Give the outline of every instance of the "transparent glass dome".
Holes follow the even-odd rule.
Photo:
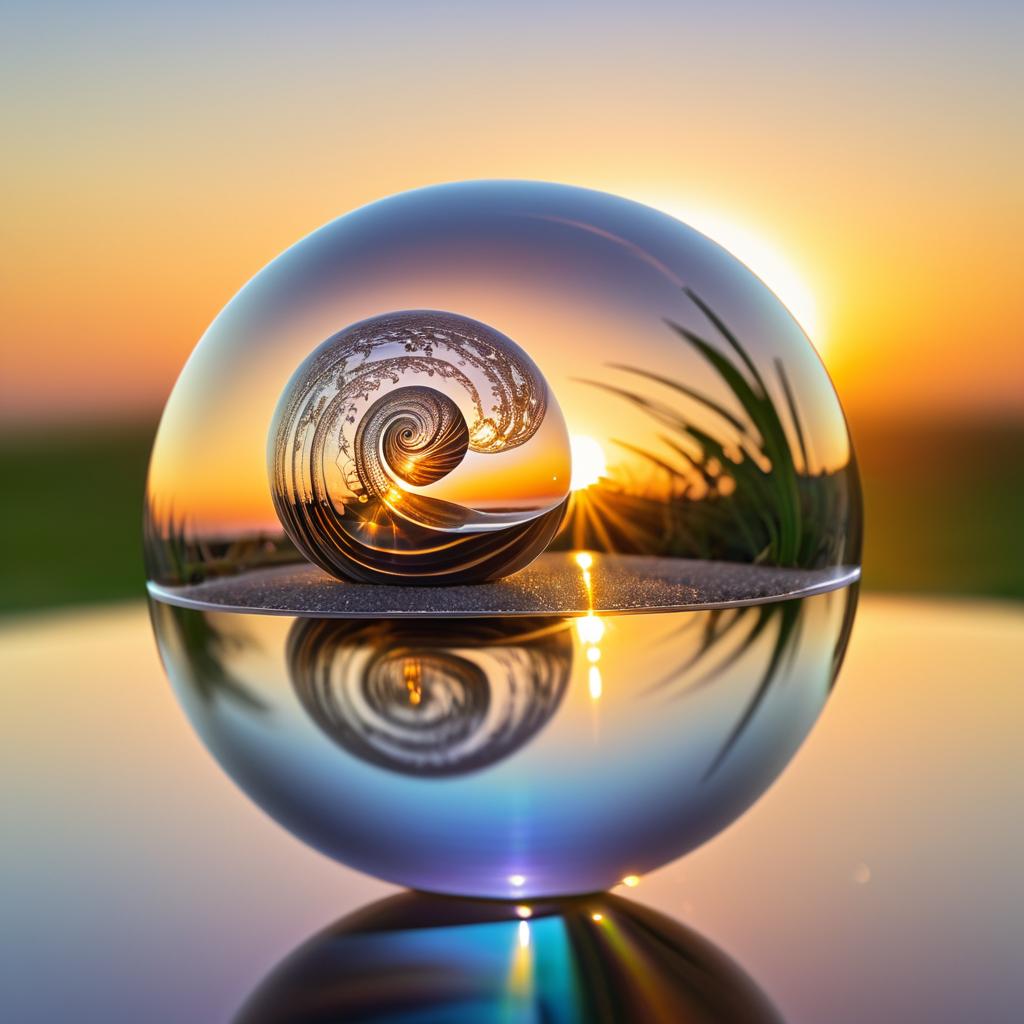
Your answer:
[[[145,508],[146,561],[158,640],[178,695],[212,751],[243,788],[296,834],[344,861],[418,888],[500,897],[590,891],[683,854],[743,811],[781,769],[811,726],[835,679],[855,607],[861,540],[860,487],[844,416],[824,367],[792,316],[756,276],[713,241],[661,212],[608,194],[546,183],[496,181],[437,186],[394,196],[350,213],[300,241],[257,274],[222,311],[193,352],[168,402],[153,450]]]

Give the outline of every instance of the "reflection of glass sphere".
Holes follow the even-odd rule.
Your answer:
[[[740,815],[775,778],[809,730],[830,692],[852,621],[855,587],[802,599],[696,612],[546,619],[522,616],[479,619],[312,619],[195,610],[154,601],[153,617],[165,665],[188,716],[221,764],[250,796],[289,829],[321,851],[369,873],[422,890],[507,898],[595,891],[649,871],[697,846]]]
[[[471,182],[406,192],[352,212],[302,240],[263,269],[222,311],[192,354],[167,404],[153,450],[145,508],[146,561],[156,629],[169,674],[195,726],[226,769],[255,800],[307,842],[356,867],[423,889],[502,897],[587,891],[654,868],[694,847],[742,813],[780,771],[812,725],[834,681],[853,616],[862,537],[859,480],[843,414],[827,374],[797,323],[759,279],[715,243],[663,213],[607,194],[534,182]]]
[[[624,1021],[705,1024],[780,1024],[781,1019],[765,995],[734,961],[693,931],[648,908],[617,897],[599,896],[537,904],[525,909],[506,903],[454,900],[407,892],[371,905],[330,926],[297,949],[263,981],[234,1018],[237,1024],[323,1024],[328,1021],[359,1021],[378,1024],[408,1024],[412,1021],[522,1021],[583,1022]]]

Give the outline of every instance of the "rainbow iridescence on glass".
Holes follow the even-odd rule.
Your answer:
[[[407,892],[372,905],[336,923],[295,950],[251,993],[234,1019],[237,1024],[310,1024],[327,1020],[406,1024],[412,1020],[497,1024],[540,1019],[558,1024],[621,1020],[666,1024],[682,1021],[740,1024],[781,1024],[781,1018],[765,994],[730,958],[691,930],[649,909],[609,895],[524,905],[448,899]]]

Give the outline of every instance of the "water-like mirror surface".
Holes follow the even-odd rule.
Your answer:
[[[508,898],[596,891],[657,867],[695,847],[737,817],[777,776],[813,725],[832,687],[852,621],[856,587],[807,598],[687,613],[472,619],[325,619],[212,612],[153,602],[153,617],[166,667],[188,716],[223,767],[252,798],[293,832],[320,850],[371,874],[423,890]]]

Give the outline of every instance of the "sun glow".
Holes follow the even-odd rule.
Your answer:
[[[746,265],[776,294],[820,352],[822,351],[822,325],[815,296],[804,277],[774,241],[758,234],[719,211],[680,203],[640,199],[678,219],[711,238]]]
[[[570,440],[572,467],[570,490],[575,491],[582,490],[598,482],[608,472],[605,454],[600,444],[592,437],[585,435],[571,435]]]

